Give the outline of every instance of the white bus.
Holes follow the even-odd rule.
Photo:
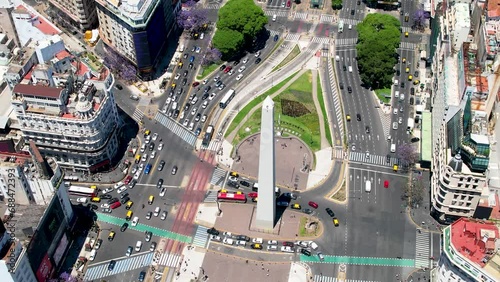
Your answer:
[[[234,97],[235,95],[235,91],[234,89],[230,89],[222,99],[219,104],[220,108],[225,109],[226,107],[229,103]]]
[[[344,22],[342,21],[339,22],[338,32],[341,33],[343,32]]]
[[[68,190],[68,193],[71,195],[86,197],[94,197],[98,194],[96,189],[87,187],[77,186],[71,185]]]

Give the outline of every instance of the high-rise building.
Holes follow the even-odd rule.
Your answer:
[[[95,4],[95,0],[49,0],[50,6],[61,12],[58,16],[64,15],[66,21],[82,31],[88,30],[97,27],[97,16]]]
[[[472,281],[483,282],[492,282],[500,280],[500,273],[499,269],[500,257],[497,253],[499,236],[499,228],[492,222],[465,218],[461,218],[443,230],[442,239],[442,252],[435,273],[436,281],[441,282],[468,282]]]
[[[170,0],[130,0],[126,1],[110,0],[96,0],[97,11],[98,15],[100,36],[104,43],[113,50],[130,61],[137,69],[140,76],[147,80],[154,70],[154,68],[160,61],[168,43],[167,39],[171,34],[175,27],[175,16],[180,7],[181,0],[174,2]]]
[[[11,233],[14,231],[15,225],[14,223],[7,220],[7,222],[0,221],[0,277],[2,277],[2,281],[9,282],[38,282],[32,269],[26,253],[26,248],[19,239],[15,238],[15,236],[11,237]]]

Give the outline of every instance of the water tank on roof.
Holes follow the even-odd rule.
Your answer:
[[[21,49],[18,47],[16,47],[16,49],[15,47],[13,51],[14,55],[18,56],[17,55],[20,53]]]

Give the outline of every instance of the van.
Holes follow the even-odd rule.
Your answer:
[[[173,102],[172,105],[172,107],[170,107],[174,110],[177,110],[178,104],[177,102]]]
[[[95,259],[96,254],[96,250],[94,248],[90,253],[89,260],[92,261]]]
[[[179,46],[179,52],[184,52],[185,48],[185,47],[183,44]]]
[[[367,180],[366,182],[365,189],[366,192],[371,192],[371,181]]]
[[[336,54],[335,59],[338,63],[340,61],[340,57],[337,55]]]
[[[353,70],[351,65],[350,67],[349,65],[348,70],[348,71],[352,73]]]
[[[135,251],[138,252],[141,250],[142,245],[142,241],[137,241],[135,248]]]
[[[254,184],[252,188],[252,191],[257,192],[259,187],[258,183],[257,182],[255,183]]]
[[[396,144],[391,144],[390,151],[393,153],[397,152],[396,151]]]
[[[99,203],[101,200],[101,198],[99,197],[94,197],[90,200],[93,202]]]
[[[133,213],[134,212],[129,210],[126,215],[126,218],[124,218],[128,221],[132,218],[133,214]]]

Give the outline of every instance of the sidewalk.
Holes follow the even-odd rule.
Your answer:
[[[288,282],[308,282],[313,281],[312,278],[312,274],[308,265],[298,262],[292,262],[289,275]]]
[[[406,212],[411,220],[417,227],[430,232],[439,233],[441,232],[441,226],[430,214],[431,199],[430,198],[430,176],[428,171],[423,171],[421,176],[413,172],[411,177],[421,177],[421,181],[423,181],[425,189],[423,198],[422,203],[419,207],[413,208],[407,207]]]
[[[184,247],[182,254],[182,259],[179,266],[178,270],[173,281],[177,281],[181,282],[188,281],[206,281],[205,276],[205,271],[202,266],[206,254],[206,250],[188,245]]]

